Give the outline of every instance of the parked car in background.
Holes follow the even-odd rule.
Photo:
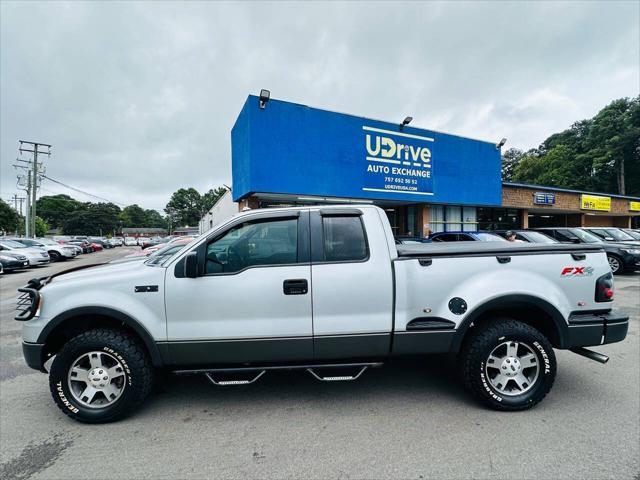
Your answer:
[[[640,231],[631,229],[627,229],[623,228],[622,231],[627,234],[634,238],[636,240],[640,241]]]
[[[467,232],[440,232],[434,233],[429,236],[429,240],[433,242],[446,242],[469,241],[496,241],[500,242],[506,240],[498,235],[488,232]]]
[[[90,245],[94,252],[98,251],[102,251],[104,248],[102,244],[102,243],[91,241]]]
[[[5,272],[8,272],[29,267],[29,262],[26,256],[21,254],[9,251],[3,250],[0,253],[0,264]]]
[[[82,253],[91,253],[94,251],[93,248],[89,242],[85,240],[69,240],[67,243],[70,245],[78,246],[82,249]]]
[[[640,246],[623,243],[613,242],[605,242],[599,237],[581,228],[562,228],[546,227],[535,229],[535,230],[551,236],[562,243],[568,243],[601,244],[606,253],[612,273],[616,274],[640,269]]]
[[[17,253],[25,256],[29,262],[29,266],[35,266],[48,264],[50,260],[49,254],[44,249],[37,247],[27,247],[21,243],[6,239],[2,239],[0,242],[0,250]]]
[[[513,232],[515,235],[516,241],[519,241],[531,243],[559,243],[557,240],[546,234],[539,232],[531,230],[497,230],[493,232],[501,237],[506,238],[506,232]]]
[[[127,246],[136,246],[137,244],[137,239],[134,237],[125,237],[124,241],[124,245]]]
[[[395,243],[396,245],[405,244],[413,244],[428,243],[430,240],[426,238],[422,237],[412,236],[396,236],[394,237]]]
[[[14,238],[10,239],[29,247],[38,247],[46,250],[50,257],[51,261],[55,262],[75,258],[77,254],[76,248],[74,246],[61,244],[50,239],[44,238],[30,239],[32,238]]]
[[[636,239],[632,236],[618,228],[608,227],[586,227],[582,229],[595,235],[603,240],[608,242],[629,243],[633,244],[640,245],[640,240]]]
[[[114,248],[114,247],[107,239],[98,237],[91,237],[87,240],[95,244],[99,244],[103,249],[107,249]]]

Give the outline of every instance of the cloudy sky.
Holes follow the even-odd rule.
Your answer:
[[[0,87],[1,196],[4,200],[16,193],[14,167],[19,138],[54,144],[54,155],[46,162],[47,176],[121,204],[135,203],[162,211],[173,190],[193,186],[202,191],[230,181],[230,130],[247,95],[268,87],[274,98],[391,121],[412,115],[416,126],[493,141],[507,136],[507,147],[530,148],[579,119],[588,118],[613,99],[639,94],[640,2],[396,2],[306,3],[122,2],[1,2]],[[93,200],[45,180],[41,194],[68,193],[82,201]]]

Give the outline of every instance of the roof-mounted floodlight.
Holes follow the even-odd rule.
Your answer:
[[[260,109],[264,109],[266,105],[270,98],[270,91],[266,89],[261,89],[259,99],[259,103]]]
[[[406,125],[407,125],[414,119],[410,116],[407,116],[402,122],[399,126],[399,129],[402,131]]]
[[[499,149],[506,144],[507,139],[506,138],[502,138],[496,145],[496,149]]]

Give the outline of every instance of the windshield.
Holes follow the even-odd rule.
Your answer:
[[[38,238],[38,242],[45,245],[54,245],[58,243],[54,241],[49,239],[43,238],[39,239]]]
[[[11,240],[3,240],[5,241],[0,242],[0,246],[1,245],[10,249],[25,248],[27,247],[21,243]]]
[[[505,239],[497,235],[488,233],[476,233],[477,238],[482,241],[506,241]]]
[[[575,228],[573,229],[569,229],[570,232],[579,238],[582,242],[587,243],[602,243],[602,240],[596,236],[590,233],[580,229]]]
[[[625,233],[632,237],[636,240],[640,240],[640,233],[633,231],[629,230],[625,230]]]
[[[534,243],[559,243],[558,241],[544,234],[537,232],[526,232],[526,238],[530,241]]]
[[[164,264],[165,260],[169,260],[171,258],[185,247],[194,242],[190,242],[186,244],[185,243],[177,244],[171,244],[164,247],[151,254],[149,258],[144,264],[151,265],[155,265]]]
[[[616,240],[621,241],[625,241],[634,240],[634,238],[630,235],[620,230],[616,229],[605,229],[601,232],[606,233],[606,236],[612,237]]]

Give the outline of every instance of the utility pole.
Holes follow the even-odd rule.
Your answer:
[[[27,162],[30,166],[28,178],[28,184],[30,187],[27,193],[28,200],[27,205],[29,214],[28,229],[27,237],[36,237],[36,205],[38,182],[38,176],[41,171],[41,164],[38,163],[38,155],[41,154],[51,156],[51,145],[38,142],[20,140],[19,153],[29,152],[33,155],[32,160]],[[25,145],[32,148],[22,148]]]
[[[14,202],[14,209],[22,218],[22,209],[23,201],[25,201],[25,197],[20,197],[16,194],[15,193],[12,199]],[[16,224],[16,226],[15,235],[18,236],[18,228]],[[18,202],[20,206],[18,210]]]

